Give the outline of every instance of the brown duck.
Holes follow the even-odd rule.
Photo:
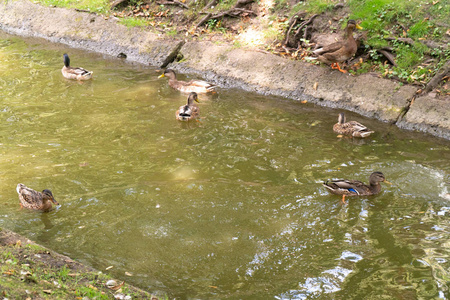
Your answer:
[[[363,29],[353,20],[348,20],[347,25],[344,36],[342,41],[339,41],[325,46],[312,52],[317,55],[318,55],[317,60],[326,64],[330,64],[333,69],[337,69],[345,74],[348,71],[342,70],[339,66],[338,62],[343,62],[352,57],[356,53],[357,49],[357,43],[353,36],[354,29]]]
[[[347,135],[355,137],[363,138],[367,137],[371,134],[375,132],[374,131],[370,131],[367,127],[358,122],[354,121],[352,121],[346,122],[346,119],[344,113],[340,113],[338,119],[338,123],[334,124],[333,129],[333,131],[339,134],[343,135]]]
[[[199,102],[197,93],[193,92],[191,92],[188,97],[187,104],[182,106],[177,110],[176,115],[176,119],[180,121],[189,121],[198,118],[199,114],[199,109],[195,102]]]
[[[373,172],[369,178],[369,185],[364,184],[363,182],[355,180],[342,180],[328,181],[323,184],[331,193],[344,196],[342,198],[342,202],[345,203],[345,196],[365,196],[377,194],[381,191],[381,187],[380,182],[384,182],[390,184],[392,184],[385,179],[384,173],[380,172]]]
[[[215,92],[216,86],[212,84],[205,81],[199,80],[192,80],[188,82],[176,80],[176,73],[170,69],[166,69],[163,74],[157,78],[169,77],[169,86],[182,92],[189,93],[194,92],[198,94],[203,93],[210,93]]]
[[[79,80],[77,81],[88,80],[92,78],[92,76],[93,72],[80,67],[71,67],[70,64],[70,59],[68,55],[64,53],[64,65],[61,71],[62,71],[63,76],[68,79]]]
[[[41,192],[36,191],[27,187],[19,182],[16,189],[19,197],[21,208],[26,208],[36,210],[49,211],[52,207],[52,201],[56,206],[60,204],[55,200],[51,191],[47,189],[45,189]]]

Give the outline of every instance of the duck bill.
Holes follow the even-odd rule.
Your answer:
[[[55,205],[59,205],[59,204],[52,196],[51,200]]]
[[[158,78],[162,78],[166,76],[163,74],[159,76],[158,77]]]
[[[356,28],[359,30],[362,30],[364,28],[360,26],[361,25],[356,24]]]
[[[392,183],[386,180],[384,180],[384,183],[386,183],[390,185],[392,185]]]

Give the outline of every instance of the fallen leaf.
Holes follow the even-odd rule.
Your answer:
[[[303,100],[301,101],[299,102],[303,104],[307,103],[307,100]]]
[[[115,266],[107,266],[109,267],[105,268],[105,270],[109,270],[113,268]]]
[[[47,294],[51,294],[52,292],[52,290],[43,290],[43,292]]]
[[[317,90],[318,86],[318,82],[315,82],[313,86],[314,90]]]
[[[128,276],[133,276],[133,274],[129,272],[125,272],[125,275]]]
[[[117,283],[113,280],[111,280],[106,283],[108,288],[112,290],[117,290],[121,288],[124,284],[124,281],[120,283]]]
[[[22,244],[21,240],[18,240],[15,245],[18,247],[21,247]]]

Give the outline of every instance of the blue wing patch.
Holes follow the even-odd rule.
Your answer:
[[[353,192],[357,194],[359,193],[355,190],[356,189],[351,188],[349,189],[348,190],[348,191]]]

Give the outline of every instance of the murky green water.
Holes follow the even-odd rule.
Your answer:
[[[348,117],[359,120],[378,132],[372,138],[366,140],[338,139],[331,129],[337,118],[338,111],[282,99],[270,98],[234,90],[220,90],[217,97],[200,96],[201,123],[186,125],[175,121],[175,110],[186,101],[186,95],[172,90],[153,68],[129,64],[99,55],[32,40],[27,41],[0,34],[0,177],[0,226],[14,230],[46,246],[148,290],[166,292],[181,299],[380,299],[384,297],[403,299],[449,299],[450,261],[450,198],[449,194],[450,142],[390,127],[386,124],[347,113]],[[393,186],[384,185],[382,193],[376,197],[352,198],[346,206],[341,205],[339,197],[327,193],[320,183],[324,180],[343,177],[367,180],[369,174],[376,170],[382,171]],[[20,210],[15,187],[20,182],[37,189],[50,188],[62,206],[48,214]],[[93,70],[95,80],[81,84],[63,79],[61,72],[63,52],[69,52],[73,65]]]

